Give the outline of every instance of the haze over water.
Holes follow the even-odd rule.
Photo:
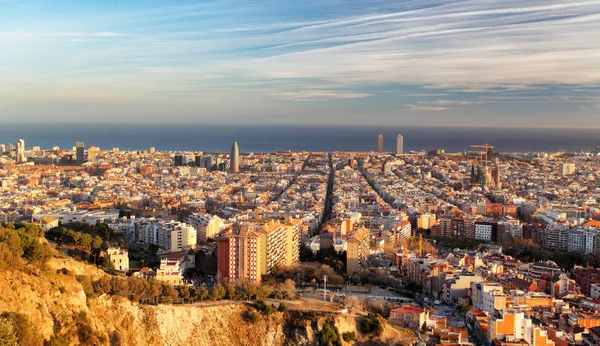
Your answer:
[[[384,151],[395,152],[397,134],[403,134],[405,151],[443,149],[447,152],[458,152],[468,150],[470,144],[489,143],[495,145],[495,151],[527,152],[532,151],[554,152],[561,150],[576,152],[583,150],[594,150],[600,139],[600,129],[528,128],[487,128],[433,127],[379,127],[262,125],[142,124],[5,124],[0,129],[0,143],[15,143],[20,137],[25,140],[27,150],[36,145],[45,150],[57,145],[62,149],[72,148],[76,141],[84,141],[86,146],[95,145],[103,149],[117,147],[121,149],[146,150],[153,146],[158,150],[179,151],[229,152],[233,139],[238,141],[241,152],[271,152],[284,150],[299,151],[376,151],[376,138],[379,133],[384,134]]]

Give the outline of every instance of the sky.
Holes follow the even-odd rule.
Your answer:
[[[472,1],[296,0],[227,0],[209,1],[103,0],[68,1],[58,0],[0,0],[0,121],[11,122],[162,123],[311,124],[375,125],[573,127],[600,128],[600,1],[476,0]]]

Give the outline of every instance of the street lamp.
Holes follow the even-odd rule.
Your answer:
[[[323,275],[324,281],[324,292],[323,301],[326,301],[326,288],[327,276],[325,275]]]

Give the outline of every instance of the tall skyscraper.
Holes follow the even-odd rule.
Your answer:
[[[233,173],[238,173],[239,171],[239,149],[237,141],[234,141],[232,145],[230,161],[230,171]]]
[[[380,134],[378,136],[377,148],[377,152],[379,153],[383,153],[383,136],[384,135]]]
[[[92,146],[88,147],[88,161],[92,162],[96,160],[96,157],[99,152],[100,152],[100,148],[96,146]]]
[[[85,160],[84,157],[85,150],[84,143],[85,142],[76,142],[76,164],[79,165],[83,164]]]
[[[16,162],[19,163],[24,163],[25,161],[25,152],[24,154],[25,148],[25,144],[23,139],[19,139],[17,143],[17,150],[16,148],[17,153]]]
[[[5,144],[0,144],[0,153],[2,153],[6,152],[6,148]]]
[[[149,152],[150,154],[154,154],[156,150],[155,147],[150,147]]]
[[[403,136],[399,134],[397,137],[397,148],[396,153],[399,154],[399,155],[404,153],[403,148]]]

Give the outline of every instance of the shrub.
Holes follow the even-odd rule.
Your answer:
[[[104,338],[103,336],[99,338],[97,335],[95,335],[90,322],[85,312],[79,312],[75,318],[75,326],[77,331],[77,335],[81,344],[86,345],[92,345],[101,344]]]
[[[280,302],[278,309],[279,312],[286,312],[288,310],[287,306],[284,302]]]
[[[355,332],[346,332],[342,334],[342,337],[344,341],[349,343],[357,340]]]
[[[262,300],[258,300],[255,305],[256,309],[262,313],[266,315],[270,315],[273,311],[273,307],[265,303],[266,302]]]
[[[254,323],[258,322],[261,318],[260,314],[256,311],[251,311],[247,316],[247,320],[252,323]]]
[[[361,320],[359,326],[361,333],[366,334],[373,334],[377,336],[382,336],[384,329],[384,319],[379,316],[374,314],[370,314]]]
[[[319,345],[328,346],[342,346],[341,339],[342,339],[338,329],[335,325],[334,319],[327,319],[323,325],[322,329],[319,332],[317,336],[318,337]]]
[[[37,346],[43,345],[43,338],[31,324],[26,316],[21,314],[5,312],[0,316],[3,318],[11,322],[17,337],[18,341],[20,345]]]
[[[7,346],[17,346],[19,345],[17,336],[15,330],[11,321],[5,318],[0,318],[0,345]]]

